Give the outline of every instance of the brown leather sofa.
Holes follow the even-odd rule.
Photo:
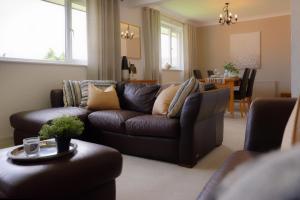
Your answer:
[[[197,161],[217,146],[221,145],[223,140],[223,130],[224,114],[229,98],[229,89],[212,90],[201,93],[198,92],[190,95],[186,100],[182,109],[180,118],[176,119],[169,119],[163,116],[150,115],[157,93],[161,87],[157,85],[126,84],[117,84],[117,91],[120,101],[122,110],[113,110],[92,112],[83,108],[71,107],[63,107],[63,94],[62,90],[55,90],[51,91],[51,103],[53,108],[41,110],[17,113],[10,117],[11,126],[15,128],[14,133],[15,144],[20,144],[24,138],[36,135],[43,124],[47,123],[55,118],[65,114],[69,115],[78,116],[85,122],[86,130],[82,139],[106,145],[117,149],[123,153],[143,157],[177,163],[181,165],[191,167],[195,165]]]
[[[233,153],[224,163],[214,174],[207,183],[200,194],[197,200],[214,200],[214,194],[219,183],[223,180],[225,176],[241,164],[250,160],[264,153],[277,149],[281,146],[281,143],[286,124],[292,111],[296,101],[296,99],[289,98],[289,99],[280,98],[276,99],[261,99],[254,101],[250,109],[246,129],[246,134],[244,146],[244,150]]]

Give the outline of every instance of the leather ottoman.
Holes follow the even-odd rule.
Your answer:
[[[0,150],[0,199],[6,198],[47,199],[63,198],[86,199],[100,199],[111,200],[115,199],[115,178],[120,175],[122,167],[122,157],[119,152],[109,147],[77,140],[71,140],[78,145],[76,154],[70,156],[62,157],[58,159],[41,162],[25,164],[16,163],[7,158],[7,153],[13,148],[8,148]]]

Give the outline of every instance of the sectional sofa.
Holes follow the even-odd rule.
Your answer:
[[[52,108],[30,111],[20,112],[12,115],[10,118],[11,125],[14,129],[14,138],[15,144],[21,144],[23,138],[36,136],[42,125],[57,117],[64,115],[78,116],[84,122],[86,127],[86,131],[80,139],[113,147],[123,153],[127,154],[176,163],[183,166],[192,167],[196,164],[198,160],[204,156],[216,147],[222,144],[223,139],[224,113],[227,107],[229,96],[229,89],[218,89],[190,94],[186,99],[182,108],[180,117],[170,119],[165,116],[156,115],[152,115],[151,112],[155,99],[160,90],[165,86],[140,84],[118,83],[116,87],[122,110],[113,110],[93,111],[78,107],[64,107],[63,98],[63,91],[60,89],[51,91],[51,102]]]

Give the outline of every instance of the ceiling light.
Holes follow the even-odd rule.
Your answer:
[[[238,16],[236,13],[234,16],[235,23],[233,20],[233,16],[231,12],[229,12],[229,3],[225,3],[225,7],[223,9],[223,15],[222,12],[219,16],[219,23],[222,25],[226,24],[228,25],[235,24],[238,20]]]

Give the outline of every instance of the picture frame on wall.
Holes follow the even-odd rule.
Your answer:
[[[248,33],[230,34],[230,53],[231,61],[240,69],[250,68],[253,69],[257,69],[261,68],[261,33],[259,32],[252,32]]]

